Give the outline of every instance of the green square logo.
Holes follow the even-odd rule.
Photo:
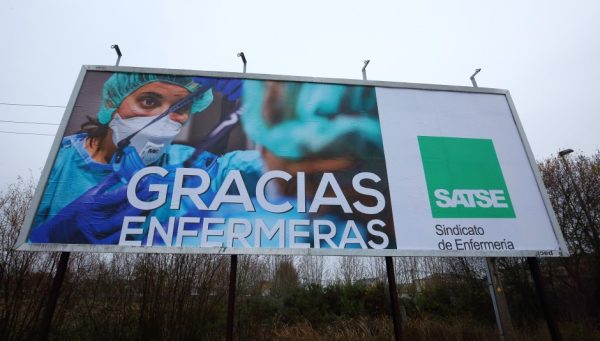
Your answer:
[[[433,218],[515,218],[515,214],[496,153],[491,139],[481,139],[445,137],[417,136],[425,175],[432,214]]]

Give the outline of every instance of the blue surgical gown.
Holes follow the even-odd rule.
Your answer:
[[[84,147],[87,134],[81,133],[65,137],[62,142],[50,174],[34,219],[33,228],[54,216],[70,203],[79,197],[91,188],[97,185],[113,173],[112,165],[96,162]],[[262,173],[263,168],[262,159],[257,151],[233,151],[217,158],[216,175],[211,180],[211,191],[217,191],[228,172],[234,169],[240,170],[244,175],[244,179],[250,189],[254,189],[256,182]],[[173,144],[168,149],[165,156],[160,160],[158,166],[165,166],[180,165],[193,154],[194,148],[183,145]],[[202,155],[197,159],[202,159]]]

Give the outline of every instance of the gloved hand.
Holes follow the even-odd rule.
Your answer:
[[[219,169],[218,156],[206,151],[197,155],[195,158],[187,160],[184,164],[180,164],[165,166],[163,167],[170,173],[164,178],[171,183],[173,183],[177,168],[198,168],[207,172],[210,178],[211,186],[207,191],[200,195],[201,200],[208,205],[212,202],[216,194],[216,190],[212,184],[217,181]],[[186,215],[193,216],[205,216],[206,212],[199,212],[188,196],[182,198],[182,204],[181,208]],[[200,177],[194,176],[186,176],[184,179],[184,188],[195,188],[201,186],[201,181]],[[170,185],[168,194],[169,198],[172,194],[172,187]]]
[[[118,244],[124,216],[137,216],[145,214],[145,212],[130,205],[127,198],[127,185],[120,182],[118,174],[113,174],[96,186],[90,189],[64,208],[60,212],[50,219],[32,230],[29,237],[30,242],[35,243],[99,244]],[[142,200],[149,200],[154,194],[148,191],[148,185],[143,178],[138,185],[137,196]]]
[[[206,171],[212,183],[216,179],[218,171],[218,157],[212,153],[206,152],[201,152],[194,158],[187,161],[183,164],[175,164],[162,167],[169,172],[166,176],[162,177],[162,181],[173,185],[178,168],[197,168]],[[211,215],[210,211],[199,209],[194,202],[189,196],[182,196],[178,211],[170,210],[169,205],[165,205],[154,211],[151,214],[159,219],[162,225],[166,227],[166,219],[170,216],[182,216],[203,218]],[[183,178],[183,188],[196,188],[202,185],[202,179],[198,176],[192,175],[188,175]],[[199,196],[202,202],[208,206],[212,203],[216,194],[216,190],[211,187]],[[152,241],[154,246],[161,246],[166,244],[163,238],[156,232]],[[174,186],[170,185],[168,190],[167,197],[172,199],[173,195]],[[186,238],[184,240],[184,244],[198,242],[197,238]],[[172,242],[176,242],[178,233],[176,228],[173,232]],[[189,230],[193,226],[199,231],[201,224],[192,224],[185,230]],[[151,182],[156,183],[159,179],[152,179]],[[178,224],[177,219],[175,224]]]
[[[202,86],[209,87],[213,89],[213,91],[220,92],[230,101],[234,101],[241,97],[242,85],[242,79],[223,78],[197,77],[193,77],[194,82],[201,84]]]
[[[122,151],[120,150],[115,153],[111,161],[113,171],[121,177],[122,181],[127,182],[131,179],[133,175],[146,166],[141,159],[135,148],[131,146],[126,146]]]

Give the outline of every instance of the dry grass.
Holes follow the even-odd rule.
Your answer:
[[[307,320],[291,325],[275,325],[269,339],[280,340],[308,340],[312,341],[331,340],[342,340],[346,341],[359,340],[393,340],[393,328],[391,320],[385,316],[375,318],[368,318],[364,317],[352,319],[341,320],[318,329],[314,328]],[[458,318],[454,320],[425,319],[411,319],[404,326],[404,340],[439,340],[443,341],[476,340],[498,340],[498,335],[494,325],[486,325],[470,320]],[[560,329],[564,340],[600,340],[600,330],[581,323],[562,323]],[[542,341],[549,340],[550,336],[544,323],[516,331],[516,339],[520,341]]]
[[[317,330],[306,320],[293,325],[286,325],[278,326],[274,331],[275,340],[309,340],[313,341],[324,340],[378,340],[393,339],[393,334],[392,323],[386,319],[382,318],[357,318],[355,319],[341,320]]]

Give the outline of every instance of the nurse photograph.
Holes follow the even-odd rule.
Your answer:
[[[203,114],[213,101],[213,91],[222,95],[227,101],[239,104],[242,88],[242,81],[238,79],[223,79],[135,73],[114,73],[103,83],[100,109],[94,117],[88,117],[77,133],[64,137],[50,173],[29,237],[29,243],[114,244],[118,243],[123,216],[147,214],[131,206],[126,198],[127,182],[136,171],[147,166],[176,167],[181,166],[201,168],[209,172],[215,189],[231,167],[247,173],[249,180],[260,175],[262,165],[258,153],[254,151],[237,151],[216,155],[202,149],[198,150],[192,146],[172,143],[192,116]],[[148,199],[154,195],[141,185],[137,196]],[[161,213],[159,209],[151,214],[160,217]],[[173,179],[158,179],[165,181]]]

